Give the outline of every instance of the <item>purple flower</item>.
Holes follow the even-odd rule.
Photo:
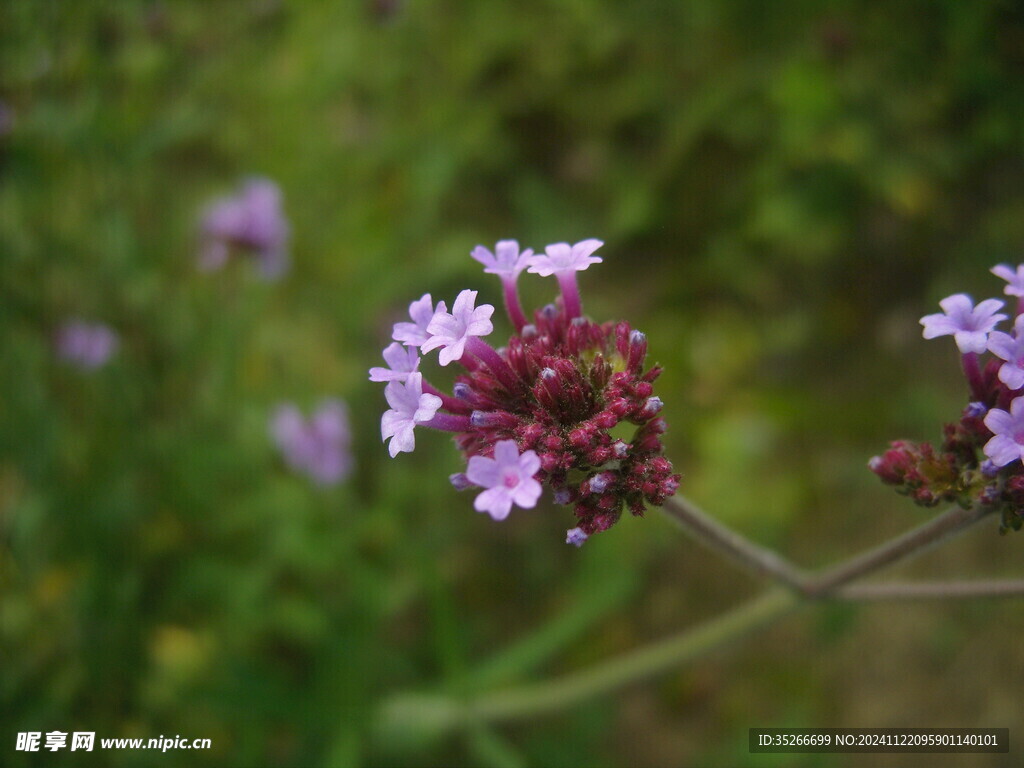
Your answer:
[[[544,277],[564,273],[586,270],[590,265],[603,262],[602,258],[590,255],[604,244],[601,240],[593,239],[587,239],[571,246],[567,243],[557,243],[546,246],[544,255],[533,255],[528,260],[528,271]]]
[[[442,398],[422,392],[422,373],[414,372],[409,374],[405,382],[394,380],[389,382],[385,390],[385,396],[391,408],[383,414],[381,422],[382,441],[391,438],[388,451],[393,459],[400,452],[411,452],[415,447],[415,438],[413,432],[415,425],[429,422],[442,405]]]
[[[246,181],[234,196],[220,198],[207,208],[201,223],[202,244],[199,260],[200,269],[213,270],[223,267],[234,249],[250,253],[257,259],[263,278],[275,279],[283,274],[288,265],[287,241],[289,236],[289,228],[283,214],[279,187],[272,181],[257,178]]]
[[[294,404],[281,404],[271,417],[270,426],[271,436],[289,466],[293,469],[308,475],[315,483],[325,486],[334,485],[350,475],[353,463],[350,447],[351,439],[347,408],[341,400],[325,400],[307,422]]]
[[[119,338],[116,332],[106,325],[87,323],[80,320],[69,320],[58,330],[56,338],[57,355],[63,360],[84,370],[91,371],[102,367],[119,347]]]
[[[518,242],[514,240],[503,240],[496,243],[494,254],[484,246],[479,245],[471,252],[471,256],[485,267],[484,272],[514,279],[527,267],[533,254],[532,249],[527,249],[520,253]]]
[[[402,322],[394,324],[392,337],[395,341],[402,342],[408,346],[419,347],[429,338],[427,328],[436,313],[446,312],[445,302],[439,302],[435,311],[430,294],[428,293],[422,296],[420,300],[412,302],[409,307],[409,313],[413,322]]]
[[[430,336],[422,345],[422,351],[426,352],[440,347],[439,360],[442,367],[461,359],[464,353],[466,344],[471,337],[479,337],[488,335],[494,330],[490,318],[494,311],[494,307],[486,304],[474,309],[477,292],[468,289],[461,291],[454,303],[451,313],[438,311],[428,325],[427,331]]]
[[[541,484],[532,476],[540,470],[540,459],[534,450],[527,450],[521,456],[514,440],[502,440],[494,445],[494,459],[478,455],[470,457],[466,474],[470,481],[486,489],[473,501],[476,511],[487,512],[495,521],[507,518],[513,504],[523,508],[534,508],[541,493]]]
[[[1015,336],[998,331],[993,331],[988,338],[988,349],[994,354],[1006,362],[999,369],[998,378],[1012,390],[1021,389],[1024,385],[1024,315],[1020,315],[1015,319]]]
[[[1024,264],[1018,265],[1015,269],[1007,264],[1001,264],[994,267],[989,270],[996,276],[1007,281],[1008,285],[1004,288],[1004,292],[1008,295],[1020,297],[1024,297]]]
[[[406,347],[394,341],[383,352],[383,357],[389,368],[374,367],[369,370],[369,380],[375,382],[385,382],[395,380],[405,382],[410,374],[418,369],[420,359],[418,350],[414,347]]]
[[[589,537],[580,527],[575,527],[577,528],[569,529],[566,533],[566,543],[577,547],[578,548],[582,546]]]
[[[996,467],[1002,467],[1024,457],[1024,397],[1018,397],[1012,401],[1009,412],[996,408],[991,409],[984,419],[984,424],[995,434],[985,445],[983,450]]]
[[[970,296],[963,294],[955,294],[940,301],[943,312],[922,317],[920,322],[924,327],[923,335],[926,340],[945,335],[953,335],[958,347],[962,353],[981,353],[985,351],[989,334],[1001,320],[1006,319],[1006,315],[996,313],[1003,305],[1002,301],[994,299],[983,300],[975,307]]]

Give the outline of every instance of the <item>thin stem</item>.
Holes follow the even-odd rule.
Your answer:
[[[984,400],[985,396],[985,389],[982,377],[978,354],[973,352],[962,353],[962,366],[970,388],[971,396],[972,400]]]
[[[454,413],[467,414],[472,412],[473,408],[466,402],[443,392],[434,387],[425,380],[422,380],[422,391],[439,397],[442,401],[442,405],[445,409]]]
[[[674,521],[701,544],[724,555],[736,563],[757,575],[768,576],[796,590],[804,591],[807,578],[799,569],[776,553],[754,543],[710,517],[685,497],[677,495],[667,501],[663,508]]]
[[[800,579],[788,571],[792,566],[711,520],[684,501],[674,505],[673,516],[702,542],[753,568],[781,579],[785,573],[787,588],[775,588],[723,615],[667,639],[595,665],[588,669],[540,683],[523,685],[461,701],[441,695],[405,694],[385,702],[384,715],[391,725],[406,727],[430,727],[440,732],[475,722],[523,718],[556,710],[652,676],[711,651],[777,619],[814,598],[828,597],[850,582],[947,539],[986,516],[988,510],[965,510],[956,508],[892,540],[845,561],[816,577]],[[854,591],[839,595],[857,600],[858,591]],[[862,599],[872,599],[870,590],[864,590]],[[876,594],[883,593],[882,587],[875,587]]]
[[[437,412],[429,421],[423,422],[424,426],[444,431],[455,432],[466,432],[470,430],[471,424],[469,416],[463,415],[448,414]]]
[[[975,581],[908,583],[897,582],[873,584],[853,585],[842,588],[834,594],[838,598],[853,601],[865,601],[911,599],[929,599],[1024,596],[1024,580],[977,580]]]
[[[820,597],[856,579],[906,558],[920,553],[968,527],[984,517],[992,510],[983,508],[967,510],[957,507],[902,535],[828,569],[821,575],[810,579],[804,586],[804,593],[810,597]]]
[[[564,272],[557,272],[556,275],[560,288],[563,301],[563,305],[566,315],[566,320],[569,321],[581,315],[581,304],[575,270]]]
[[[626,653],[596,666],[549,681],[485,695],[470,703],[466,708],[468,716],[487,721],[515,719],[557,710],[627,684],[647,678],[716,649],[797,608],[802,602],[800,596],[790,590],[774,589],[738,607],[695,628],[644,648]]]
[[[502,276],[502,281],[505,305],[508,314],[516,329],[517,334],[521,332],[527,321],[520,302],[517,289],[517,279],[510,276]]]

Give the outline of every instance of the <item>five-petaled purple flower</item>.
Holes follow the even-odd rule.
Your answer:
[[[1024,387],[1024,315],[1018,315],[1015,321],[1013,336],[996,330],[991,333],[988,340],[988,349],[999,358],[1006,361],[999,369],[998,377],[1011,390],[1018,390]]]
[[[466,471],[449,475],[456,490],[483,486],[474,506],[497,520],[506,518],[512,506],[534,507],[544,485],[550,487],[556,504],[572,506],[579,525],[567,532],[566,542],[577,546],[617,522],[625,509],[640,517],[648,505],[661,505],[678,489],[679,477],[664,454],[661,436],[668,426],[658,414],[664,404],[652,391],[661,367],[646,367],[647,337],[624,322],[599,324],[582,315],[575,274],[602,259],[592,256],[601,241],[551,245],[541,258],[508,239],[497,243],[494,252],[480,245],[471,254],[502,281],[506,308],[516,332],[497,350],[481,338],[492,332],[492,305],[475,306],[477,291],[462,290],[449,313],[442,302],[435,310],[429,293],[409,307],[413,323],[396,323],[392,337],[425,353],[439,348],[441,366],[457,363],[465,370],[457,375],[450,395],[428,384],[412,356],[399,360],[393,344],[385,353],[390,369],[374,368],[370,378],[381,381],[409,371],[406,386],[393,379],[384,392],[392,408],[382,418],[382,436],[391,438],[390,455],[414,449],[412,431],[416,424],[455,433],[455,442],[467,460]],[[557,276],[561,292],[554,302],[534,312],[529,323],[519,304],[515,285],[525,265],[534,273]]]
[[[998,468],[1005,466],[1024,457],[1024,397],[1018,397],[1011,403],[1009,412],[996,408],[991,409],[984,419],[984,423],[994,435],[984,446],[984,452]]]
[[[393,459],[399,452],[411,452],[415,447],[414,427],[431,421],[442,404],[441,398],[423,391],[422,373],[412,372],[404,383],[397,380],[389,382],[385,390],[385,396],[391,408],[383,414],[381,425],[382,441],[391,438],[388,451]]]
[[[56,336],[56,350],[59,358],[84,370],[91,371],[102,367],[116,351],[119,345],[119,338],[116,332],[108,326],[98,323],[88,323],[77,319],[68,321],[58,329]]]
[[[200,225],[202,241],[199,258],[200,269],[215,270],[224,266],[234,251],[244,252],[256,258],[260,272],[265,279],[276,279],[284,273],[288,266],[287,242],[289,235],[289,227],[282,210],[280,189],[273,181],[257,178],[246,181],[235,195],[218,199],[207,208]]]
[[[427,327],[428,338],[420,347],[424,353],[440,347],[439,360],[441,365],[445,366],[462,358],[467,344],[472,338],[489,335],[493,330],[493,325],[490,319],[494,311],[494,307],[486,304],[474,308],[477,292],[468,289],[460,292],[453,305],[451,313],[440,310],[434,315]]]
[[[477,455],[470,457],[466,474],[469,481],[486,489],[474,500],[474,507],[477,511],[486,512],[495,520],[502,520],[507,517],[513,504],[522,508],[534,508],[542,490],[541,485],[534,477],[540,468],[540,460],[535,451],[527,450],[521,454],[514,440],[504,440],[496,443],[493,450],[493,458]]]
[[[587,239],[571,246],[567,243],[557,243],[546,246],[545,253],[531,256],[528,261],[528,271],[542,276],[555,276],[560,286],[565,312],[570,320],[580,316],[582,310],[577,282],[576,273],[587,269],[591,265],[603,262],[603,258],[591,255],[604,244],[596,239]]]
[[[426,293],[418,300],[411,303],[409,307],[409,314],[413,322],[399,322],[394,325],[392,338],[397,341],[413,347],[420,347],[429,337],[427,327],[436,314],[446,312],[445,302],[439,302],[435,310],[430,293]]]
[[[279,405],[270,419],[270,433],[285,460],[292,469],[307,474],[317,485],[328,486],[340,482],[350,474],[353,464],[350,448],[351,439],[347,408],[341,400],[325,400],[307,421],[298,407],[291,403]]]
[[[518,242],[514,240],[503,240],[497,242],[493,253],[482,245],[477,245],[471,253],[471,256],[485,267],[484,272],[502,277],[516,278],[528,265],[533,253],[532,249],[526,249],[520,253]]]
[[[406,381],[411,373],[417,371],[420,360],[419,353],[416,347],[407,347],[393,341],[383,352],[383,357],[388,367],[374,367],[369,370],[369,380],[373,382]]]
[[[971,297],[965,294],[956,294],[939,301],[944,312],[928,315],[921,318],[920,323],[924,326],[923,335],[926,340],[945,335],[953,335],[958,347],[962,353],[982,353],[986,350],[988,335],[1006,315],[996,313],[1003,305],[1002,301],[995,299],[987,299],[974,306]]]

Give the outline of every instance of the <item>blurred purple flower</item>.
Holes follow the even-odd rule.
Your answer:
[[[346,478],[352,470],[353,461],[350,449],[351,437],[346,404],[339,400],[325,400],[308,420],[303,417],[298,407],[290,403],[282,404],[275,410],[270,423],[270,432],[286,463],[293,469],[308,475],[318,485],[327,486],[336,484]]]
[[[199,269],[210,271],[222,268],[234,251],[241,251],[254,257],[264,278],[270,280],[277,279],[287,270],[289,227],[282,210],[280,189],[273,181],[255,178],[244,182],[237,194],[215,200],[204,212],[200,226],[202,242],[199,257]]]
[[[98,323],[87,323],[77,319],[68,321],[58,329],[56,337],[56,351],[59,358],[83,370],[91,371],[102,367],[119,347],[119,338],[116,332],[108,326]]]

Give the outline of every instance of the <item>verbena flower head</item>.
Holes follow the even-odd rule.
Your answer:
[[[924,338],[953,335],[961,352],[961,361],[967,384],[967,401],[958,421],[945,425],[940,446],[900,440],[892,443],[888,451],[870,460],[868,467],[884,481],[925,507],[952,501],[966,507],[985,506],[1001,512],[1002,530],[1019,529],[1024,525],[1024,439],[1024,339],[1024,317],[1020,303],[1013,329],[1008,333],[994,329],[1005,316],[997,313],[1003,302],[991,298],[975,306],[968,295],[958,293],[940,302],[944,313],[923,317]],[[1006,293],[1017,296],[1015,280],[1024,273],[1024,264],[1014,270],[1002,264],[991,271],[1009,282]],[[978,357],[987,350],[995,356],[986,360]]]
[[[233,253],[243,253],[254,258],[263,277],[267,279],[277,279],[287,270],[289,228],[282,209],[280,188],[270,180],[257,178],[246,181],[235,195],[218,199],[209,206],[203,216],[200,225],[202,243],[200,248],[199,267],[205,270],[214,270],[223,267]]]
[[[981,302],[975,307],[970,296],[963,294],[956,294],[939,301],[943,312],[922,317],[920,321],[924,328],[923,335],[926,340],[945,335],[953,335],[959,349],[964,353],[982,353],[986,350],[988,335],[1006,315],[996,313],[1003,305],[1002,300],[990,299]]]
[[[57,356],[64,361],[85,371],[93,371],[105,365],[116,351],[119,345],[119,336],[112,328],[100,323],[90,323],[75,319],[68,321],[58,329],[55,340]]]
[[[288,403],[278,406],[270,419],[270,433],[285,461],[292,469],[307,475],[314,483],[324,486],[336,485],[351,474],[353,463],[350,447],[351,441],[347,407],[341,400],[325,400],[307,421],[296,405]]]
[[[492,306],[476,306],[476,291],[461,291],[449,314],[442,303],[435,309],[428,293],[409,310],[415,322],[396,324],[394,339],[419,344],[422,353],[439,349],[439,364],[461,364],[451,395],[441,392],[422,380],[422,370],[408,375],[423,386],[408,394],[391,389],[402,385],[392,380],[385,394],[392,407],[382,418],[382,434],[386,437],[407,430],[398,450],[392,437],[391,454],[412,449],[412,426],[419,424],[451,432],[467,463],[465,471],[452,474],[451,480],[456,489],[481,488],[474,507],[502,520],[514,506],[532,508],[544,486],[550,489],[555,503],[573,506],[577,525],[567,533],[567,542],[577,546],[618,521],[624,508],[640,516],[647,505],[660,505],[678,489],[679,477],[663,454],[662,436],[667,424],[658,414],[664,405],[652,387],[662,369],[646,366],[647,338],[627,323],[597,323],[582,314],[575,282],[576,272],[602,260],[591,255],[602,243],[590,239],[574,246],[550,245],[541,263],[526,250],[513,257],[513,247],[497,244],[495,256],[481,246],[472,254],[502,278],[506,308],[515,331],[502,348],[495,349],[482,339],[492,331]],[[519,306],[515,282],[527,258],[541,272],[559,277],[560,299],[534,312],[530,323]],[[428,395],[435,395],[428,412],[415,416],[412,410]]]

